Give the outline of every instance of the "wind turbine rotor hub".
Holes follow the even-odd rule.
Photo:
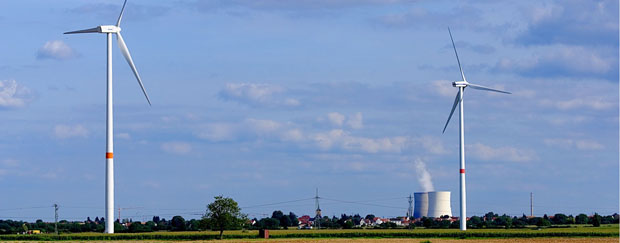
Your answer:
[[[102,25],[104,26],[99,26],[99,32],[102,33],[117,33],[121,31],[121,28],[117,26],[111,25]]]
[[[457,81],[452,83],[453,87],[465,87],[469,84],[465,81]]]

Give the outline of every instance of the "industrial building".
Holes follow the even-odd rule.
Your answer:
[[[451,217],[452,215],[450,200],[450,191],[434,191],[430,192],[418,192],[414,193],[414,218],[418,218],[427,217],[435,218],[446,215]]]

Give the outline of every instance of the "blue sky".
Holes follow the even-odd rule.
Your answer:
[[[529,192],[535,193],[535,214],[618,213],[618,1],[519,1],[303,0],[161,1],[129,0],[123,20],[123,34],[153,104],[150,108],[114,42],[116,207],[128,208],[121,213],[137,220],[150,219],[152,215],[198,217],[215,195],[235,198],[251,217],[261,217],[277,209],[302,215],[313,213],[314,201],[308,200],[263,206],[267,204],[313,197],[318,186],[324,214],[356,213],[389,216],[405,215],[408,194],[430,188],[452,191],[452,214],[458,214],[458,126],[454,122],[441,134],[457,90],[450,85],[460,76],[446,27],[451,27],[468,82],[512,91],[510,96],[473,90],[465,92],[468,214],[479,215],[491,211],[513,215],[529,214]],[[0,195],[0,218],[53,220],[52,203],[59,203],[61,218],[75,220],[104,215],[105,89],[105,37],[101,35],[62,35],[68,31],[115,23],[122,0],[71,1],[0,1],[0,26],[4,32],[0,53],[0,111],[4,125],[0,127]]]

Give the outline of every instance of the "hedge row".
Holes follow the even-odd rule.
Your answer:
[[[336,232],[326,232],[324,233],[304,233],[276,234],[271,235],[271,238],[523,238],[546,237],[617,237],[618,233],[608,232],[344,232],[340,233]]]
[[[555,237],[617,237],[619,234],[612,232],[470,232],[384,232],[370,232],[362,231],[360,232],[312,232],[300,233],[272,234],[270,238],[522,238]],[[99,241],[122,240],[210,240],[217,239],[219,235],[213,234],[178,234],[152,233],[150,234],[117,234],[109,235],[105,234],[87,235],[72,234],[58,235],[51,235],[47,234],[37,235],[0,235],[0,240],[7,240],[54,241],[58,240],[67,241],[85,241],[94,240]],[[258,234],[225,234],[223,238],[230,239],[242,239],[257,238]]]

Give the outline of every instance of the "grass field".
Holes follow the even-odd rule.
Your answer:
[[[431,242],[450,242],[444,240],[457,239],[489,239],[518,238],[530,240],[552,238],[556,240],[573,238],[602,239],[611,239],[617,243],[619,235],[619,224],[596,227],[546,228],[542,229],[529,228],[521,229],[471,229],[463,233],[457,229],[415,229],[411,230],[401,229],[361,229],[339,230],[270,230],[271,239],[281,239],[287,242],[300,240],[300,242],[326,242],[319,239],[340,240],[352,240],[342,242],[355,242],[362,239],[389,239],[398,242],[398,239],[416,240],[403,242],[419,242],[425,239],[435,239]],[[182,240],[211,240],[217,238],[219,232],[207,231],[201,232],[164,232],[142,233],[125,233],[110,235],[99,233],[81,233],[54,235],[50,234],[32,235],[0,235],[0,240],[34,241],[41,240],[66,240],[89,241],[156,240],[165,240],[169,241]],[[225,231],[224,237],[235,242],[241,242],[254,241],[258,235],[258,231]],[[539,241],[543,242],[558,242],[556,241]]]

